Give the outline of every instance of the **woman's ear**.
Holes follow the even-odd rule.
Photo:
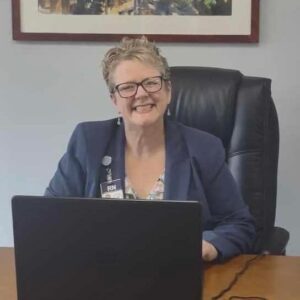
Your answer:
[[[168,90],[171,90],[172,86],[172,85],[170,80],[166,80],[168,81],[164,81],[166,82],[166,86]]]
[[[110,93],[110,96],[111,100],[115,106],[117,105],[116,102],[116,98],[114,93]]]
[[[168,104],[170,104],[172,96],[172,85],[170,80],[168,80],[167,83],[167,88],[169,95]]]

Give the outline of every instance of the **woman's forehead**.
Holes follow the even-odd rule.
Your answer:
[[[145,78],[160,75],[160,72],[158,68],[152,64],[147,62],[143,62],[138,60],[124,60],[119,63],[115,68],[112,75],[112,78],[115,83],[117,82],[134,81],[139,81],[144,79]]]

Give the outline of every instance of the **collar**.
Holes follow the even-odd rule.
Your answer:
[[[168,120],[165,121],[166,154],[165,181],[165,193],[164,198],[168,200],[180,200],[187,199],[188,192],[191,173],[190,161],[188,149],[179,124]]]
[[[171,200],[180,200],[187,199],[187,197],[191,175],[191,167],[188,149],[184,138],[180,129],[180,125],[167,119],[165,121],[165,139],[166,151],[165,174],[165,184],[164,199]],[[116,125],[115,131],[107,148],[106,155],[111,156],[112,158],[111,168],[112,172],[112,179],[121,179],[124,191],[125,169],[125,135],[124,124],[122,123],[118,126]]]

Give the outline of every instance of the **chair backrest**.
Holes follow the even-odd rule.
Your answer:
[[[172,99],[170,106],[171,118],[189,126],[206,131],[220,138],[225,148],[228,165],[237,183],[244,198],[256,220],[258,236],[254,252],[260,252],[263,241],[274,227],[276,208],[277,174],[279,143],[279,133],[277,113],[271,95],[271,79],[243,76],[240,71],[205,67],[171,67]]]

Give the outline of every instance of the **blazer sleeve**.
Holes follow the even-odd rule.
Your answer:
[[[202,181],[211,217],[203,234],[203,239],[213,244],[219,252],[219,260],[223,260],[242,253],[246,253],[251,251],[255,237],[255,229],[254,220],[249,211],[248,207],[244,202],[233,177],[225,161],[225,152],[220,140],[214,139],[208,150],[201,174]]]
[[[59,197],[77,196],[79,197],[84,195],[85,177],[86,179],[85,171],[83,165],[83,163],[86,151],[85,149],[86,145],[83,130],[80,123],[75,129],[72,135],[68,145],[67,150],[59,162],[58,167],[46,190],[44,194],[46,196],[55,196]]]

